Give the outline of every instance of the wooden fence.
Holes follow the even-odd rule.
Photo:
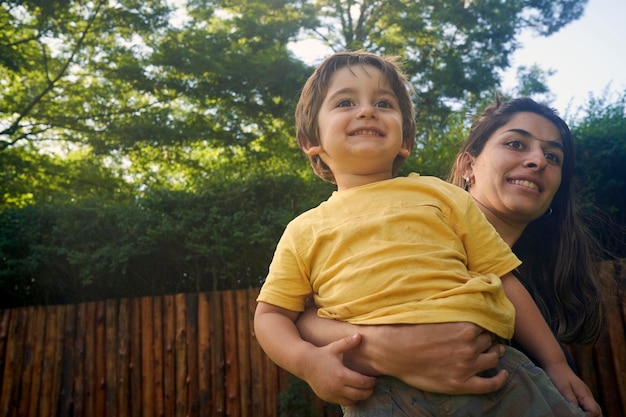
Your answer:
[[[105,301],[64,306],[36,307],[6,310],[1,313],[0,332],[1,383],[0,400],[0,416],[112,416],[276,416],[280,379],[278,369],[262,352],[255,340],[251,328],[257,290],[188,294]]]
[[[252,323],[258,289],[213,293],[185,294],[94,302],[75,305],[31,307],[0,311],[0,416],[63,416],[109,417],[196,416],[273,417],[279,415],[278,393],[285,388],[285,375],[263,354],[253,334]],[[608,417],[624,417],[626,404],[626,310],[624,293],[626,268],[623,263],[607,264],[617,278],[616,301],[611,307],[609,334],[594,347],[570,347],[583,378],[589,384]],[[338,416],[337,409],[305,395],[308,409],[316,416]],[[293,411],[287,415],[305,415]]]

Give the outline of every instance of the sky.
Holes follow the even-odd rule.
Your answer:
[[[512,56],[511,67],[503,76],[503,89],[512,89],[516,84],[516,68],[522,65],[529,66],[537,64],[545,70],[551,69],[556,73],[547,79],[547,83],[555,99],[552,105],[563,115],[575,113],[577,109],[585,104],[590,93],[599,98],[608,87],[609,97],[622,93],[626,90],[626,0],[589,0],[583,16],[549,37],[536,37],[528,33],[522,33],[519,40],[522,45]],[[317,63],[328,53],[311,42],[303,42],[292,48],[295,54],[306,62]]]
[[[515,68],[521,65],[529,66],[536,63],[544,69],[552,69],[557,72],[549,78],[547,84],[556,97],[553,106],[563,115],[570,105],[573,110],[585,104],[590,93],[599,97],[607,87],[609,92],[615,94],[626,91],[626,0],[590,0],[582,17],[566,26],[551,37],[534,37],[524,32],[519,40],[524,45],[516,51],[511,62],[513,68],[505,74],[503,87],[515,85]]]

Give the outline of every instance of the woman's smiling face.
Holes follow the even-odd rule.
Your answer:
[[[523,112],[515,115],[505,124],[494,132],[489,138],[480,154],[472,159],[469,169],[465,176],[471,178],[471,186],[469,191],[478,204],[497,216],[511,222],[526,224],[542,215],[549,210],[551,202],[561,183],[563,156],[563,146],[557,127],[546,118],[530,112]]]

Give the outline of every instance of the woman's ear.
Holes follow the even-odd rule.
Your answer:
[[[471,179],[473,172],[473,167],[475,159],[472,155],[467,152],[460,154],[457,161],[458,171],[464,179]]]

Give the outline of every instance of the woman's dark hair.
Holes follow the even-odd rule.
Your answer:
[[[561,183],[552,201],[550,215],[545,215],[529,223],[512,248],[514,252],[523,262],[519,269],[522,282],[528,289],[546,320],[559,340],[564,343],[594,343],[602,334],[606,325],[605,314],[605,288],[599,265],[602,252],[600,246],[582,219],[574,195],[574,160],[575,154],[573,136],[568,126],[554,110],[529,98],[519,98],[503,103],[497,96],[495,102],[486,108],[474,121],[468,138],[462,146],[448,180],[460,187],[465,187],[460,156],[467,153],[475,157],[481,153],[486,143],[497,129],[504,125],[515,115],[522,112],[534,113],[552,122],[558,129],[564,150]]]

